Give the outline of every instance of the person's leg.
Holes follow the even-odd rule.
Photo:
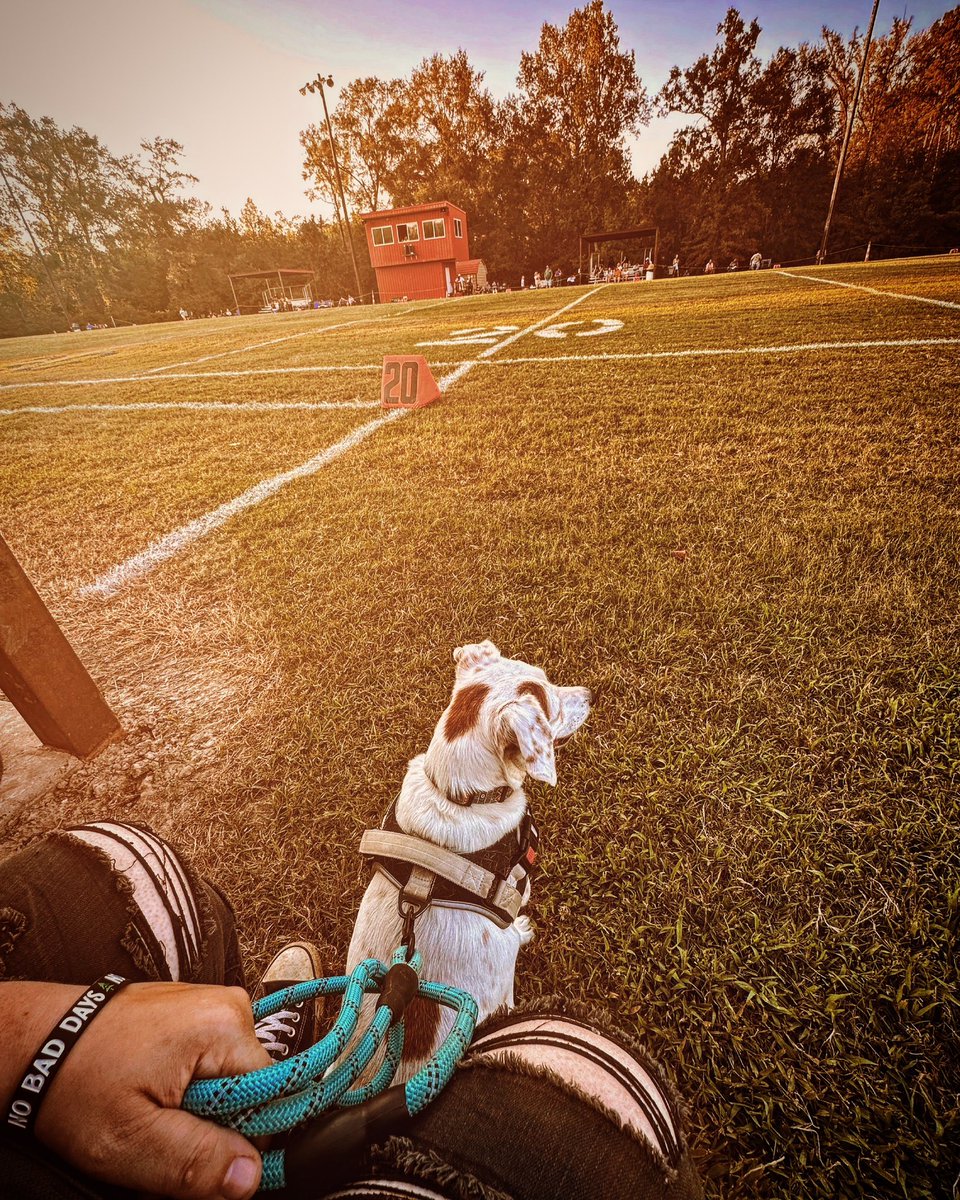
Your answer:
[[[198,878],[184,858],[147,829],[114,822],[103,822],[43,836],[0,864],[0,981],[30,980],[88,985],[110,971],[134,981],[177,980],[186,982],[243,985],[243,974],[233,912],[222,893]],[[113,1200],[130,1194],[81,1176],[39,1145],[0,1133],[0,1172],[12,1194],[23,1200]]]
[[[694,1200],[703,1195],[682,1129],[679,1100],[659,1069],[632,1039],[556,1011],[495,1017],[481,1027],[464,1062],[440,1097],[399,1135],[372,1153],[372,1168],[358,1180],[325,1194],[324,1200],[385,1200],[389,1197],[418,1197],[423,1200]]]
[[[110,970],[135,981],[160,980],[243,985],[244,980],[233,911],[221,893],[197,877],[187,862],[149,829],[113,822],[101,822],[43,836],[0,864],[0,978],[87,984]]]

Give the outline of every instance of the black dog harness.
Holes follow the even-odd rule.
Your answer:
[[[429,905],[470,910],[486,916],[501,928],[508,928],[529,900],[531,873],[539,845],[538,833],[528,811],[517,829],[510,832],[490,847],[468,854],[459,854],[427,840],[404,832],[396,819],[394,801],[379,829],[364,831],[359,852],[373,860],[374,869],[386,876],[398,890],[398,908],[403,916],[414,908],[418,912]]]

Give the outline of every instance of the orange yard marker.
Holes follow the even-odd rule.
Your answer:
[[[439,387],[424,357],[417,355],[389,355],[384,357],[383,364],[381,403],[383,408],[406,408],[413,409],[423,407],[439,399],[441,395]]]

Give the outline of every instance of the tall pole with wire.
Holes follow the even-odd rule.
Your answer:
[[[849,111],[845,130],[821,242],[816,258],[817,264],[821,264],[825,259],[834,209],[851,137],[872,39],[872,35],[879,5],[879,0],[874,0],[873,7],[865,40],[857,77],[854,94]]]
[[[358,300],[362,303],[363,296],[355,250],[338,157],[323,86],[331,87],[335,84],[331,75],[323,77],[318,73],[315,79],[300,88],[301,95],[319,91],[323,106],[326,126],[335,173],[336,186],[347,232],[348,244],[353,270]],[[339,221],[339,209],[335,198],[335,207]]]

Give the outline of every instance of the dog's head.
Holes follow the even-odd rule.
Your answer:
[[[506,782],[518,786],[525,774],[554,786],[556,782],[555,748],[581,727],[590,710],[590,691],[582,687],[560,687],[550,682],[543,670],[522,661],[504,658],[492,641],[458,647],[453,653],[456,669],[453,695],[436,728],[430,749],[430,758],[443,761],[446,787],[454,792],[493,787]]]

